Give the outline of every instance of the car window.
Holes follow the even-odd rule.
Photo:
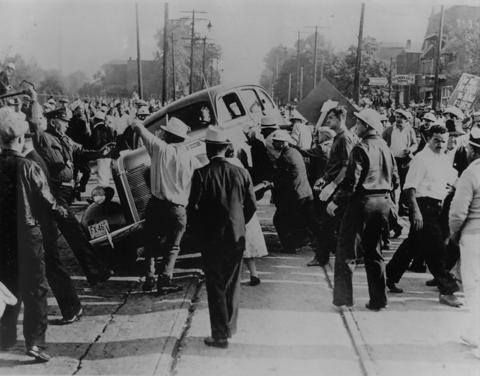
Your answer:
[[[273,110],[275,107],[269,96],[262,90],[260,89],[258,89],[258,94],[260,98],[262,105],[263,103],[264,108],[267,112]]]
[[[175,117],[181,120],[190,127],[191,131],[199,130],[215,124],[215,117],[210,102],[198,102],[168,113],[168,118]],[[152,124],[148,126],[149,131],[157,135],[161,125],[166,125],[167,115],[164,115]]]
[[[221,122],[231,120],[245,115],[245,111],[239,98],[236,93],[230,93],[223,96],[218,100],[217,104],[217,108],[218,116]]]
[[[246,108],[250,113],[261,113],[262,111],[262,106],[259,98],[257,94],[254,89],[241,89],[240,92],[241,97]]]

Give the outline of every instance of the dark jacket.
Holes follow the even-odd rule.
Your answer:
[[[304,198],[312,196],[312,191],[307,176],[305,163],[303,158],[299,151],[290,147],[286,147],[281,153],[276,164],[277,166],[274,177],[273,200],[277,206],[285,204],[294,203]]]
[[[340,173],[342,169],[347,166],[349,155],[352,149],[356,142],[354,135],[350,131],[346,130],[345,131],[338,133],[335,137],[332,145],[328,162],[325,168],[325,173],[323,177],[326,184],[336,180]]]
[[[108,143],[113,142],[115,138],[113,130],[102,122],[92,125],[91,145],[94,150],[98,150]]]
[[[246,170],[229,163],[225,158],[213,158],[209,164],[194,172],[189,206],[191,210],[191,222],[194,230],[202,244],[204,253],[230,255],[241,255],[245,248],[245,225],[252,217],[256,209],[256,205],[252,182],[250,176]]]
[[[40,218],[40,213],[47,208],[55,211],[59,211],[57,204],[50,191],[46,176],[37,163],[22,156],[17,152],[9,150],[4,150],[0,155],[0,237],[3,241],[17,241],[16,234],[18,229],[34,226],[38,225],[38,218]]]
[[[386,142],[376,133],[372,131],[363,138],[352,150],[347,167],[346,174],[335,197],[336,203],[349,196],[391,192],[398,187],[399,179],[395,160]]]
[[[274,169],[273,163],[268,155],[267,149],[263,141],[262,141],[257,138],[253,138],[249,141],[251,148],[252,165],[251,174],[252,179],[254,186],[264,181],[272,181],[273,177]]]
[[[85,148],[90,148],[90,136],[88,128],[86,119],[82,116],[77,115],[75,114],[69,122],[69,126],[66,133],[73,141],[81,145]]]

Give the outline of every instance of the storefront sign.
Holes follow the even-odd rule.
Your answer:
[[[388,85],[388,81],[387,78],[383,77],[370,77],[368,78],[369,82],[369,86],[386,86]]]
[[[448,105],[452,105],[457,107],[463,110],[476,110],[480,108],[480,77],[474,75],[463,73],[459,80],[455,89],[448,99]]]
[[[393,78],[392,83],[395,85],[401,85],[399,86],[406,85],[411,85],[415,84],[415,76],[413,75],[395,75]]]

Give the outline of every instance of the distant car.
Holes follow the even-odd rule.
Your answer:
[[[147,129],[155,134],[159,131],[161,125],[165,125],[170,117],[177,117],[192,128],[185,143],[203,164],[207,163],[204,139],[207,126],[220,126],[228,131],[231,135],[233,142],[244,132],[252,128],[258,127],[262,116],[268,115],[276,119],[280,126],[286,126],[287,122],[282,116],[278,108],[266,90],[257,85],[220,85],[197,92],[173,102],[150,116],[144,122]],[[109,246],[115,248],[119,247],[136,248],[142,244],[141,233],[143,226],[146,205],[151,195],[149,183],[150,157],[143,146],[135,150],[123,152],[115,162],[112,170],[116,189],[122,205],[127,225],[112,232],[100,223],[105,223],[104,218],[99,218],[99,223],[91,223],[92,229],[86,229],[91,234],[97,234],[90,242],[96,247],[102,247]]]

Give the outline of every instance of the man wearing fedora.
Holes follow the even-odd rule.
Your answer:
[[[158,237],[165,238],[161,251],[162,259],[156,283],[158,293],[178,291],[180,287],[172,282],[173,271],[180,248],[180,243],[186,228],[187,220],[186,208],[190,193],[193,171],[200,166],[198,160],[183,143],[187,137],[189,127],[178,118],[172,117],[165,126],[161,126],[163,133],[160,138],[155,136],[143,126],[143,122],[138,119],[132,122],[132,127],[142,140],[151,159],[150,178],[150,183],[152,195],[146,207],[145,218],[145,279],[143,291],[152,291],[155,285],[155,260],[158,253],[159,244]]]
[[[206,137],[206,150],[210,163],[194,172],[190,201],[190,206],[192,210],[192,226],[199,239],[204,266],[211,328],[211,336],[204,340],[206,345],[222,348],[228,347],[228,339],[236,332],[239,303],[240,272],[243,254],[245,249],[246,223],[250,221],[256,210],[256,202],[251,179],[247,171],[230,163],[225,157],[230,143],[226,136],[225,131],[209,126]]]
[[[366,306],[370,310],[379,310],[386,307],[387,301],[385,283],[384,262],[379,245],[383,227],[387,226],[389,213],[391,208],[390,194],[398,185],[398,175],[394,158],[389,148],[380,135],[383,130],[379,115],[374,109],[366,109],[354,114],[358,118],[356,131],[361,140],[351,151],[345,175],[333,200],[327,207],[327,211],[330,215],[334,215],[336,208],[343,202],[347,204],[340,226],[336,249],[333,304],[338,307],[353,306],[352,270],[349,266],[356,258],[357,237],[360,237],[364,253],[365,265],[370,299]]]

